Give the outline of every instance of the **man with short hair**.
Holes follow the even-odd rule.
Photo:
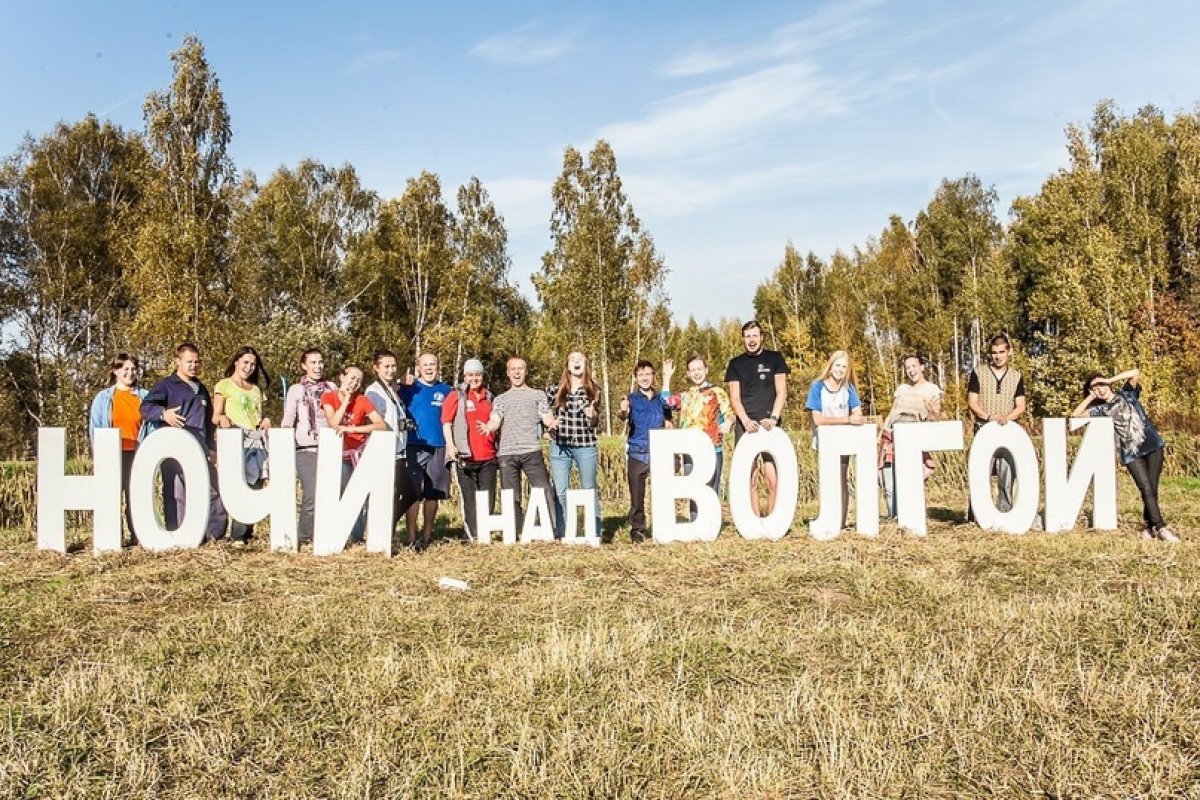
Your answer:
[[[408,544],[415,545],[418,512],[423,514],[420,547],[426,547],[430,544],[439,501],[449,496],[449,473],[445,461],[445,440],[441,423],[441,412],[444,401],[451,391],[451,387],[438,379],[440,365],[438,357],[428,350],[418,357],[416,367],[416,381],[402,388],[402,397],[410,415],[416,423],[416,430],[408,433],[407,460],[416,497],[424,502],[413,504],[407,511]]]
[[[630,497],[630,537],[632,543],[639,544],[645,541],[648,531],[645,513],[645,499],[646,487],[650,472],[650,459],[649,436],[651,430],[671,427],[671,410],[668,400],[654,388],[655,370],[653,363],[647,360],[639,360],[634,368],[635,390],[621,400],[618,416],[623,420],[628,420],[627,451],[627,475]]]
[[[678,409],[675,415],[676,425],[679,429],[695,428],[703,430],[713,443],[716,457],[716,466],[709,485],[719,496],[723,466],[723,450],[724,438],[734,426],[735,417],[727,392],[707,380],[708,368],[705,358],[698,354],[692,354],[686,362],[686,373],[693,386],[675,395],[669,394],[670,384],[676,368],[671,360],[663,360],[663,393]],[[697,515],[697,506],[693,501],[690,505],[690,517],[694,521]],[[690,459],[684,463],[684,474],[690,474],[692,465]]]
[[[510,389],[495,398],[488,422],[477,423],[477,430],[486,435],[500,432],[497,450],[501,488],[514,490],[517,532],[522,529],[524,517],[520,494],[522,473],[527,477],[531,490],[540,489],[545,492],[553,524],[554,509],[551,499],[553,489],[543,456],[540,442],[541,428],[551,426],[555,423],[546,393],[527,386],[528,365],[524,358],[515,355],[507,361],[506,372],[510,382]]]
[[[165,425],[187,431],[198,441],[208,460],[210,476],[210,515],[205,537],[206,542],[215,542],[225,536],[228,517],[220,497],[214,463],[215,455],[215,427],[212,420],[210,393],[198,377],[200,358],[198,348],[190,342],[183,342],[177,348],[175,354],[175,372],[156,383],[143,400],[140,409],[141,416],[156,429]],[[184,478],[178,463],[168,459],[162,465],[164,521],[168,530],[176,530],[186,514],[186,495]]]
[[[1021,373],[1010,367],[1011,345],[1006,334],[998,334],[989,341],[989,366],[981,373],[976,369],[970,373],[968,387],[968,406],[974,416],[974,432],[990,422],[1005,425],[1019,419],[1026,410],[1026,393]],[[1015,462],[1011,453],[1006,449],[999,449],[992,460],[991,473],[997,480],[998,495],[996,506],[999,511],[1007,512],[1012,509]],[[968,520],[973,519],[973,512],[968,509]]]
[[[736,417],[735,442],[745,435],[762,430],[770,430],[780,424],[787,397],[787,376],[790,370],[780,352],[763,349],[763,330],[755,319],[742,325],[742,336],[745,352],[730,360],[725,374],[730,402]],[[751,474],[750,494],[752,505],[759,516],[770,514],[774,509],[777,496],[777,475],[774,461],[764,453]],[[759,498],[759,488],[764,482],[767,490],[767,503],[764,511]]]

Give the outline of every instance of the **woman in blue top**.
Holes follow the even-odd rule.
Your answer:
[[[846,350],[838,350],[831,355],[818,379],[812,385],[807,396],[806,407],[812,414],[813,432],[813,448],[817,446],[818,430],[821,426],[850,424],[861,425],[864,420],[861,410],[861,402],[857,391],[854,371],[850,355]],[[849,501],[848,476],[849,456],[842,456],[840,473],[842,502],[841,527],[845,529]]]
[[[1072,413],[1072,417],[1088,417],[1107,416],[1113,419],[1116,443],[1122,463],[1126,466],[1142,497],[1144,526],[1142,537],[1148,539],[1155,538],[1172,543],[1179,543],[1179,538],[1167,525],[1163,519],[1158,499],[1158,487],[1164,459],[1165,442],[1149,419],[1140,402],[1141,387],[1139,381],[1140,371],[1135,368],[1110,377],[1104,377],[1102,373],[1091,373],[1083,384],[1084,397]],[[1124,385],[1118,392],[1113,389],[1112,384],[1125,381]]]

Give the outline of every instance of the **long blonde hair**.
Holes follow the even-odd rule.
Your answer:
[[[818,382],[823,382],[831,377],[832,368],[835,362],[840,358],[844,357],[847,362],[847,371],[845,380],[842,385],[847,385],[854,386],[857,391],[857,382],[852,358],[849,352],[845,350],[837,350],[831,354],[818,378]]]

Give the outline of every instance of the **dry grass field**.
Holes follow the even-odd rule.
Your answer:
[[[7,798],[417,797],[1200,797],[1200,482],[1175,480],[1164,488],[1165,507],[1186,541],[1178,546],[1142,541],[1135,532],[1008,536],[940,520],[922,541],[886,527],[878,540],[849,535],[825,544],[795,532],[780,543],[748,543],[728,529],[714,545],[630,546],[625,531],[600,551],[547,546],[470,548],[446,541],[419,555],[404,552],[389,560],[353,550],[333,559],[217,547],[157,556],[135,550],[95,559],[86,548],[68,557],[34,551],[30,530],[0,532],[0,796]],[[1132,524],[1139,509],[1123,476],[1122,519]],[[468,593],[438,589],[441,575],[468,580]]]

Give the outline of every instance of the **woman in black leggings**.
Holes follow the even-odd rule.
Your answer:
[[[1109,378],[1100,373],[1090,374],[1084,384],[1084,397],[1072,413],[1073,417],[1107,416],[1112,418],[1120,457],[1141,493],[1144,519],[1143,538],[1157,538],[1165,542],[1178,543],[1180,538],[1165,524],[1158,501],[1159,479],[1163,465],[1165,442],[1147,416],[1140,402],[1139,370],[1135,368]],[[1114,390],[1112,384],[1124,381],[1121,390]]]

